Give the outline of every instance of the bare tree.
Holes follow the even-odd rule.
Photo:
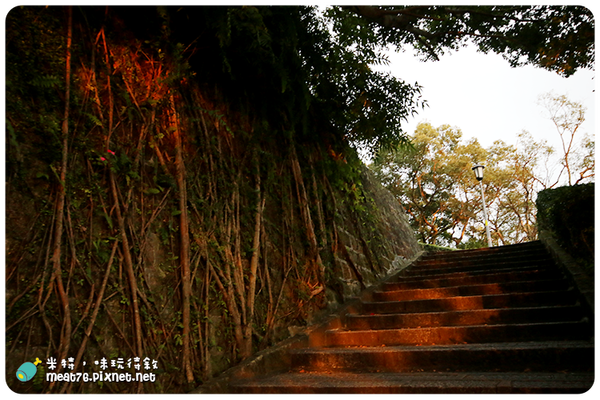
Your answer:
[[[586,109],[581,103],[569,100],[566,95],[557,95],[550,92],[540,96],[539,103],[546,111],[548,117],[554,125],[560,137],[562,148],[561,159],[560,163],[562,167],[559,172],[554,184],[547,187],[553,187],[566,177],[567,185],[572,185],[594,176],[594,155],[593,157],[594,145],[593,140],[586,136],[582,141],[577,140],[579,129],[585,120],[585,115]]]

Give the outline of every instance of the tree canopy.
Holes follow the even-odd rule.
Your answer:
[[[198,80],[208,83],[220,82],[232,102],[238,100],[258,110],[273,125],[294,131],[306,139],[322,139],[325,131],[333,132],[336,138],[367,146],[373,152],[408,140],[401,123],[426,105],[419,85],[405,82],[385,73],[373,70],[371,66],[388,62],[382,51],[390,46],[402,51],[410,44],[427,60],[434,59],[445,52],[473,43],[482,51],[502,54],[512,66],[531,64],[568,76],[580,68],[592,68],[594,61],[594,22],[592,13],[584,7],[535,6],[531,7],[464,6],[332,7],[322,10],[316,7],[247,7],[161,7],[112,9],[132,26],[152,37],[162,37],[169,45],[179,44]]]
[[[476,44],[480,50],[486,53],[491,51],[502,55],[514,66],[532,64],[570,77],[579,67],[592,68],[594,64],[594,26],[593,13],[584,7],[556,6],[417,6],[390,7],[357,6],[343,8],[361,16],[372,24],[379,24],[382,38],[387,42],[400,46],[413,43],[426,57],[435,59],[447,49],[455,49],[466,44],[470,41]]]
[[[369,196],[369,181],[359,159],[347,144],[366,145],[383,157],[388,149],[406,148],[411,138],[401,129],[403,121],[425,104],[418,86],[374,70],[373,65],[386,62],[382,49],[412,45],[429,57],[463,45],[470,37],[484,51],[497,51],[548,68],[568,72],[591,65],[590,19],[584,8],[502,8],[399,7],[356,8],[276,7],[67,7],[14,7],[6,18],[7,242],[7,369],[15,370],[33,351],[78,365],[86,360],[145,354],[161,364],[156,384],[147,386],[113,382],[78,384],[49,382],[38,373],[31,385],[21,386],[12,374],[13,390],[60,393],[96,391],[186,391],[258,350],[290,336],[289,326],[303,326],[321,310],[390,272],[396,254],[409,259],[418,251],[410,230],[397,218],[399,239],[388,240],[380,232],[390,232],[389,220]],[[478,195],[467,183],[472,163],[485,157],[494,231],[519,240],[530,231],[516,230],[505,234],[505,225],[518,218],[526,228],[531,214],[523,196],[503,196],[518,189],[531,194],[528,167],[535,162],[536,144],[520,155],[507,145],[482,150],[474,141],[463,145],[456,129],[425,127],[412,147],[428,156],[420,165],[415,153],[388,153],[420,185],[410,193],[429,219],[433,242],[451,243],[466,225],[477,237],[472,203]],[[573,68],[543,61],[550,49],[562,57],[569,48]],[[468,219],[454,225],[454,211]],[[350,252],[346,245],[355,245],[362,253]],[[59,362],[57,372],[72,369]]]
[[[419,239],[425,243],[464,248],[475,248],[484,246],[484,230],[480,191],[471,168],[480,162],[486,165],[484,184],[493,244],[503,245],[535,240],[537,233],[535,222],[535,201],[539,179],[536,174],[544,153],[547,149],[545,142],[537,142],[526,132],[521,133],[516,147],[497,140],[490,148],[483,148],[475,138],[465,142],[459,129],[445,125],[435,128],[429,124],[421,123],[411,138],[414,147],[409,151],[385,150],[380,153],[371,166],[376,175],[405,208]]]

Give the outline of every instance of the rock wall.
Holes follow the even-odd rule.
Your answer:
[[[222,169],[213,171],[185,154],[187,173],[187,208],[190,239],[192,358],[196,379],[194,385],[218,375],[241,361],[234,330],[246,326],[249,316],[235,320],[232,314],[248,312],[248,298],[253,295],[252,352],[260,351],[295,335],[355,298],[360,292],[408,264],[421,251],[401,206],[373,177],[367,168],[355,160],[344,162],[328,159],[320,144],[315,143],[295,157],[284,148],[262,148],[264,159],[255,162],[262,174],[260,195],[264,205],[257,249],[252,243],[257,231],[257,194],[253,163],[240,163],[233,152],[221,163],[240,179],[232,186]],[[165,143],[162,154],[150,149],[140,153],[118,133],[113,136],[115,153],[123,159],[111,167],[73,149],[68,190],[61,268],[70,304],[70,322],[73,332],[69,346],[69,357],[81,347],[83,331],[90,323],[90,302],[102,301],[83,355],[84,360],[131,356],[135,339],[132,304],[124,255],[129,252],[133,263],[142,327],[142,341],[149,357],[156,357],[161,367],[160,384],[149,388],[159,391],[182,392],[189,390],[179,372],[182,351],[181,228],[179,192],[172,182],[174,151]],[[7,256],[7,371],[14,370],[33,353],[57,357],[58,340],[65,315],[54,290],[50,235],[53,227],[56,183],[42,174],[49,165],[15,166],[7,182],[6,242]],[[208,140],[230,140],[232,147],[244,148],[247,144],[214,129],[206,131]],[[115,210],[120,205],[129,247],[124,248]],[[40,381],[26,389],[34,393],[49,391],[47,383]],[[97,298],[109,262],[112,262],[103,299]],[[36,157],[35,148],[25,141],[21,147],[25,157]],[[104,392],[98,386],[84,385],[79,389],[87,393]],[[256,261],[255,289],[250,286],[252,262]],[[8,375],[9,386],[19,391],[18,381]],[[212,156],[225,158],[221,148],[215,148]],[[133,170],[128,160],[139,159],[139,167]],[[128,390],[125,386],[111,385],[113,391]],[[162,173],[157,154],[165,156]],[[189,155],[199,152],[190,146]],[[110,192],[113,184],[118,196]],[[28,341],[21,340],[26,331]]]
[[[404,267],[420,253],[420,249],[405,212],[402,207],[389,191],[382,187],[367,167],[363,166],[361,172],[361,179],[364,191],[372,202],[371,218],[370,223],[361,225],[349,210],[341,215],[342,223],[337,228],[340,246],[343,246],[335,257],[336,266],[341,270],[341,279],[344,285],[344,298],[354,297],[362,290]]]
[[[163,57],[155,42],[138,39],[118,18],[105,21],[105,9],[87,9],[97,20],[82,19],[81,9],[74,13],[73,56],[68,105],[60,71],[66,63],[64,38],[54,33],[65,27],[66,8],[15,8],[8,19],[13,27],[6,56],[11,85],[7,85],[6,236],[6,365],[8,387],[20,393],[129,393],[182,393],[256,353],[291,337],[417,256],[419,248],[400,205],[379,185],[326,115],[305,113],[300,119],[292,106],[283,110],[267,109],[239,93],[233,95],[217,82],[204,82],[177,57]],[[158,362],[157,383],[140,388],[124,383],[49,384],[40,373],[30,386],[22,386],[13,372],[33,356],[41,359],[82,356],[76,369],[96,372],[94,361],[137,357],[140,353]],[[70,118],[63,124],[67,104]],[[92,41],[88,23],[95,26]]]

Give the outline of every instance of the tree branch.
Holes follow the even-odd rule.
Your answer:
[[[418,37],[424,37],[430,40],[435,40],[436,35],[430,32],[417,28],[410,23],[416,18],[423,18],[405,10],[384,10],[375,6],[354,6],[352,7],[344,7],[362,16],[368,20],[375,22],[386,28],[391,28],[400,29],[412,33]],[[425,7],[414,7],[409,10],[421,8],[427,8]]]

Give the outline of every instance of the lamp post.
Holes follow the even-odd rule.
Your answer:
[[[487,212],[483,186],[482,182],[483,178],[483,169],[486,168],[482,165],[475,165],[472,169],[475,173],[476,179],[479,181],[480,185],[482,199],[483,209],[487,239],[488,243],[488,247],[492,247],[492,244],[490,232],[488,224]]]

